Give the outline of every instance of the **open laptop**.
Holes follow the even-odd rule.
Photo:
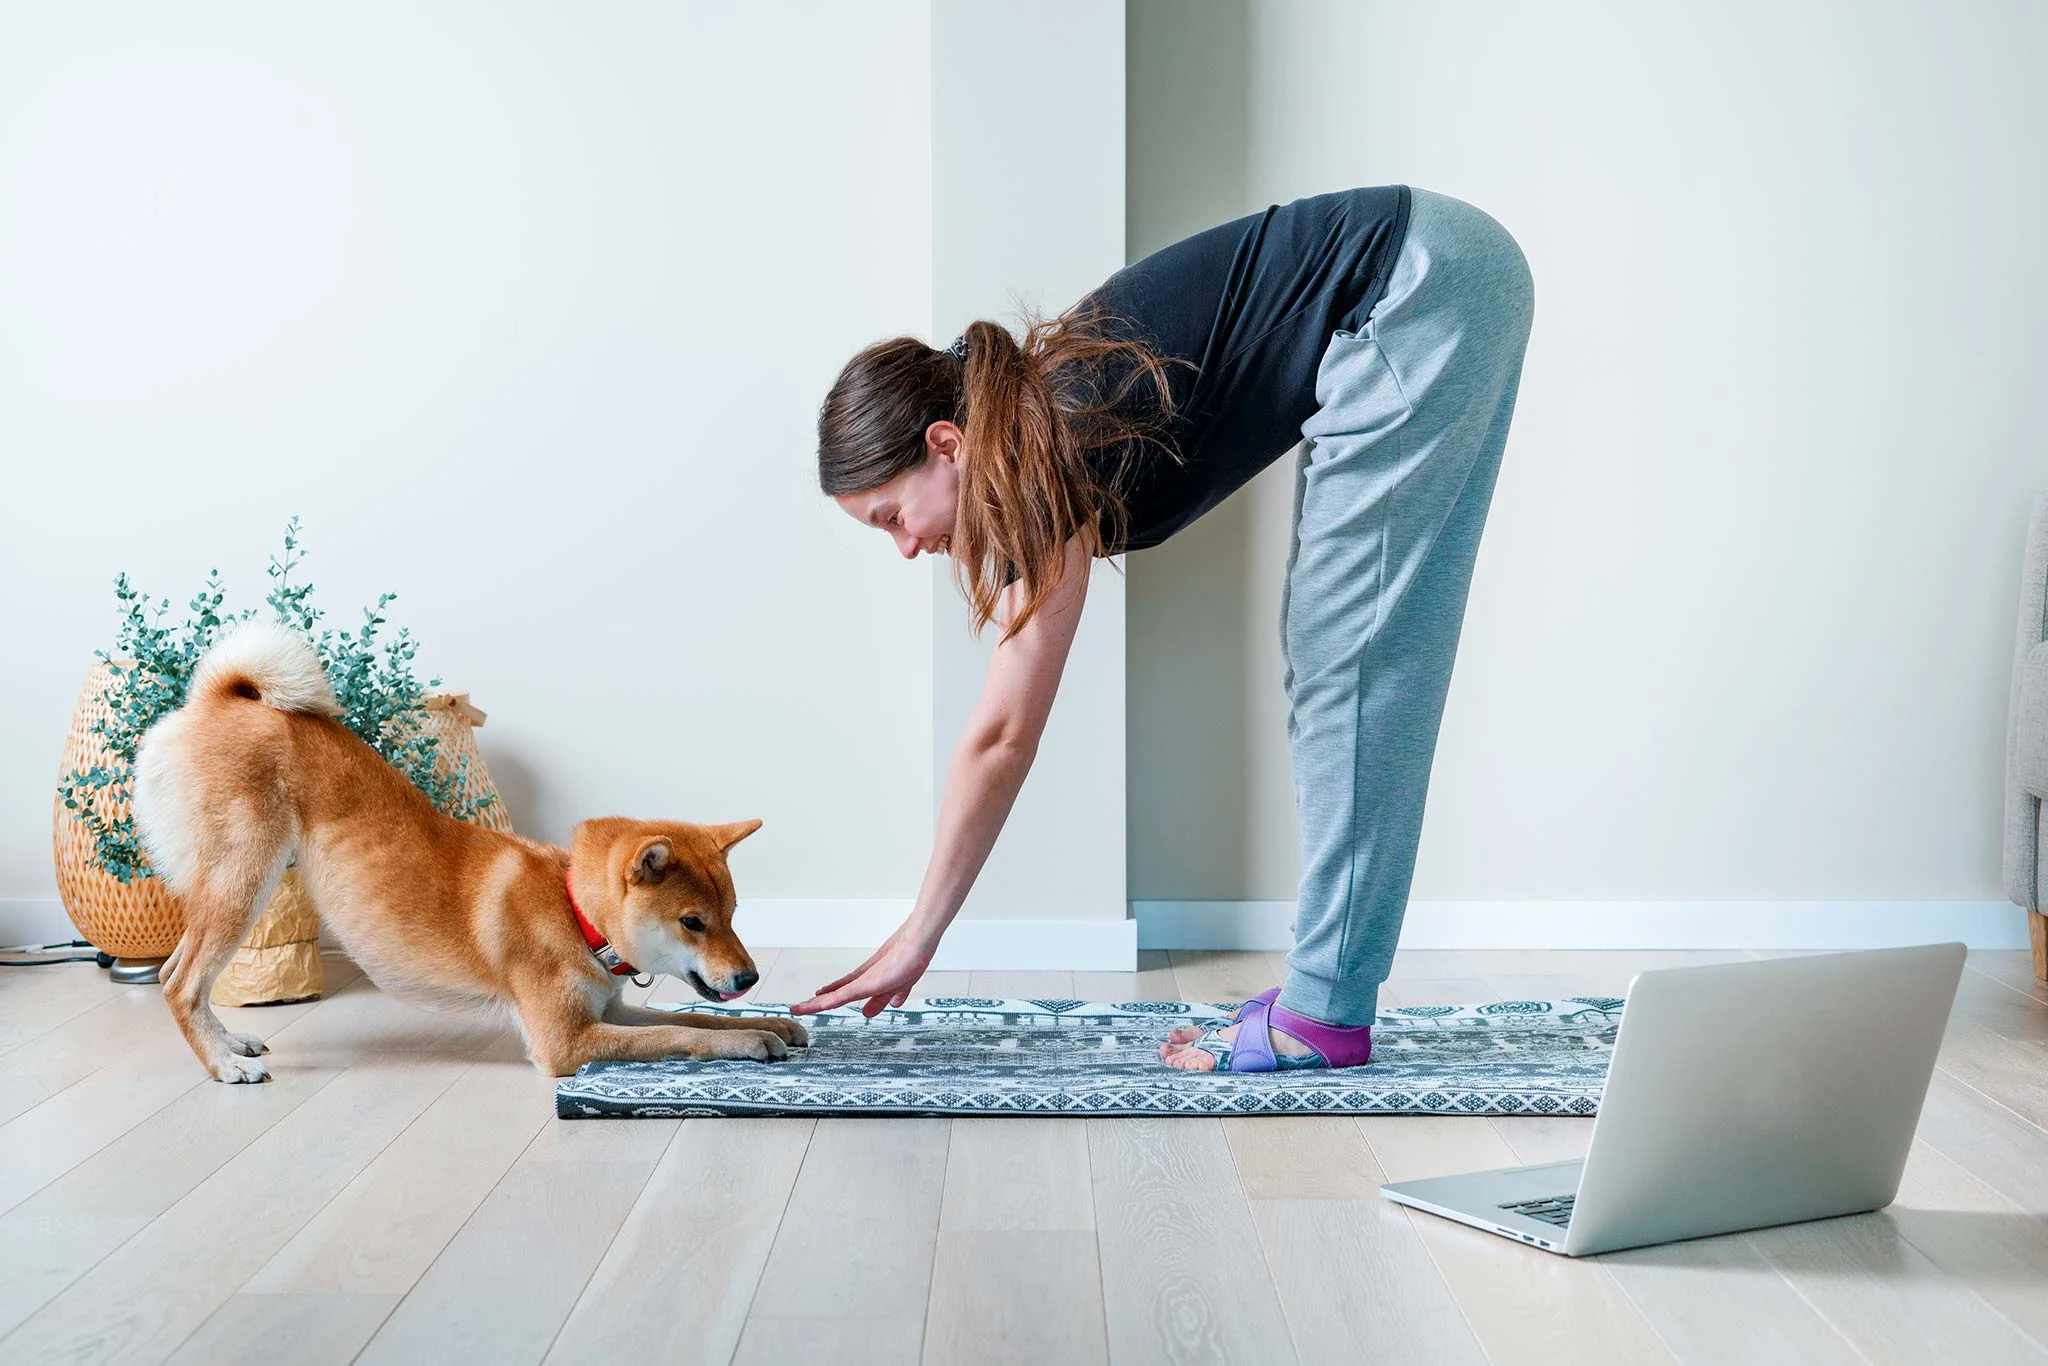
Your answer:
[[[1873,1210],[1895,1198],[1963,966],[1964,945],[1951,943],[1645,972],[1632,982],[1587,1156],[1579,1160],[1388,1184],[1381,1193],[1398,1202],[1564,1255],[1576,1256]]]

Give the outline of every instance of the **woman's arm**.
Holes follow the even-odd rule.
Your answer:
[[[1033,761],[1060,682],[1084,605],[1092,562],[1092,541],[1085,536],[1069,541],[1054,590],[1023,629],[997,646],[977,705],[957,745],[948,770],[933,850],[914,909],[904,924],[862,966],[825,986],[812,998],[791,1008],[804,1015],[865,998],[864,1013],[871,1016],[904,996],[930,962],[942,935],[959,911],[996,840]],[[1000,618],[1007,620],[1022,598],[1021,584],[1010,586]]]

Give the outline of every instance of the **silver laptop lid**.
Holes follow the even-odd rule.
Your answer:
[[[1798,957],[1642,973],[1631,986],[1565,1245],[1572,1254],[1600,1251],[1862,1211],[1886,1205],[1895,1196],[1963,965],[1963,945],[1939,945]]]

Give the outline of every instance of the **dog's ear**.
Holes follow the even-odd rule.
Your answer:
[[[763,822],[757,818],[706,828],[717,849],[722,853],[762,827]]]
[[[673,848],[666,837],[655,837],[644,843],[635,855],[628,868],[629,883],[660,883],[674,861]]]

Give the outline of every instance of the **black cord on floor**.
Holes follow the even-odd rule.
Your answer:
[[[85,962],[97,962],[100,955],[95,951],[82,954],[69,954],[58,956],[41,956],[25,958],[0,958],[0,967],[21,967],[60,963]],[[89,941],[73,940],[39,945],[13,945],[10,951],[36,953],[54,950],[83,949],[94,950]]]

